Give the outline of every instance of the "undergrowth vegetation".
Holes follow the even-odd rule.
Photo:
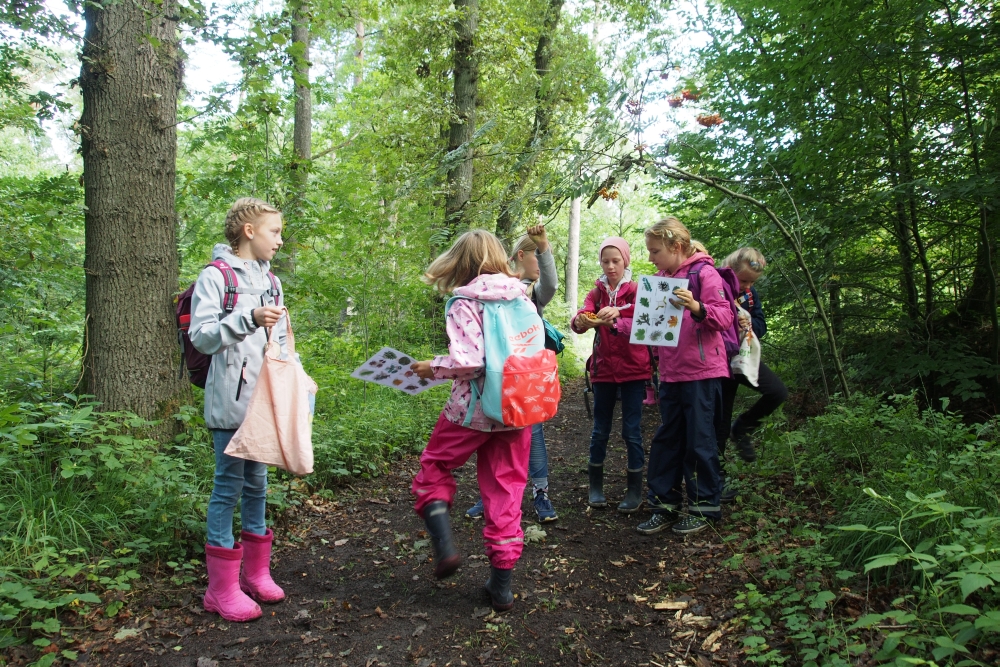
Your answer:
[[[795,664],[796,657],[803,665],[892,664],[995,665],[997,634],[1000,630],[1000,514],[996,483],[1000,462],[995,423],[968,425],[953,413],[920,409],[914,396],[856,397],[836,403],[792,432],[773,424],[766,433],[761,476],[744,488],[741,506],[731,515],[737,530],[727,537],[735,551],[729,565],[748,573],[746,588],[738,597],[748,659],[757,664]]]

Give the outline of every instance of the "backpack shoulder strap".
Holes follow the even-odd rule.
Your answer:
[[[269,290],[269,294],[274,301],[275,306],[281,306],[281,296],[276,277],[273,273],[269,271],[268,276],[271,286],[271,290]]]
[[[225,283],[223,302],[223,309],[228,314],[232,312],[238,300],[238,279],[235,271],[223,260],[215,260],[209,263],[215,267],[222,273]]]
[[[696,300],[700,300],[700,272],[707,263],[706,261],[699,261],[690,266],[688,272],[689,288]]]

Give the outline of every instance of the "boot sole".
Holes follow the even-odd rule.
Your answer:
[[[208,612],[217,614],[222,618],[230,622],[244,623],[258,620],[263,616],[263,612],[255,616],[247,618],[238,618],[225,615],[220,609],[214,605],[208,604],[207,605],[203,599],[203,609]]]
[[[248,587],[241,582],[241,590],[249,597],[259,604],[276,604],[282,602],[285,598],[284,594],[281,598],[272,599],[264,598]]]
[[[618,512],[625,514],[632,514],[637,512],[642,508],[642,503],[641,503],[633,508],[624,508],[620,505],[617,509]]]
[[[461,557],[457,554],[442,560],[435,566],[434,573],[435,578],[440,580],[451,576],[458,570],[461,564]]]
[[[497,612],[504,612],[509,611],[513,608],[514,604],[513,602],[506,604],[498,604],[491,601],[491,605],[493,610]]]
[[[707,523],[703,525],[693,529],[684,530],[680,530],[676,528],[671,529],[673,533],[680,535],[689,535],[697,533],[702,531],[708,528],[710,524]]]

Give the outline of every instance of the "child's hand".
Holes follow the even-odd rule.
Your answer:
[[[421,361],[415,362],[410,365],[410,370],[414,371],[420,378],[427,379],[434,379],[433,369],[431,367],[431,361]]]
[[[613,324],[613,320],[619,318],[621,315],[619,308],[608,306],[601,309],[597,314],[598,318],[604,321],[610,325]]]
[[[537,225],[527,229],[527,234],[532,241],[536,244],[538,253],[543,253],[547,251],[549,247],[549,243],[547,237],[545,227],[544,225]]]
[[[741,330],[749,330],[752,325],[752,320],[748,315],[741,311],[742,312],[738,312],[738,316],[739,326]]]
[[[263,306],[253,310],[251,314],[253,320],[258,327],[264,327],[269,328],[275,326],[280,319],[284,314],[284,309],[276,306]]]
[[[676,307],[681,307],[686,308],[691,311],[694,316],[700,315],[702,310],[701,305],[693,296],[692,292],[685,289],[678,288],[673,291],[674,298],[670,299],[670,303]]]
[[[593,328],[599,325],[599,320],[588,317],[585,313],[579,313],[573,322],[579,329],[586,330]]]

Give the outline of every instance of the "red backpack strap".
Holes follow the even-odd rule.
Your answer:
[[[223,274],[225,285],[223,300],[223,308],[226,313],[231,313],[234,309],[238,299],[238,279],[234,270],[224,260],[215,260],[209,264],[215,267]]]
[[[272,272],[268,272],[268,277],[270,281],[271,287],[269,294],[273,298],[275,306],[281,306],[280,299],[281,297],[276,278]]]

